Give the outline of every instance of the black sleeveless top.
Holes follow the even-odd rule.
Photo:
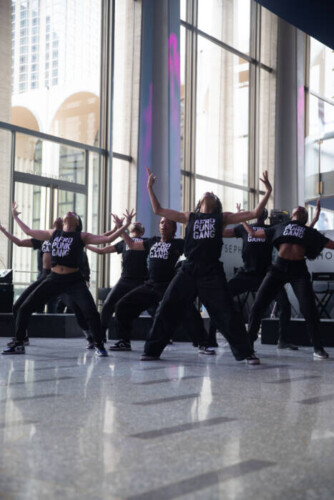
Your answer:
[[[57,265],[61,265],[73,268],[78,268],[82,255],[84,244],[81,238],[81,232],[68,232],[60,230],[55,230],[50,238],[51,248],[51,268]]]
[[[186,228],[185,241],[185,248],[184,253],[189,262],[202,262],[211,263],[219,261],[221,254],[223,242],[222,237],[222,222],[223,220],[222,213],[216,214],[208,214],[197,212],[192,212],[190,215],[188,224]]]

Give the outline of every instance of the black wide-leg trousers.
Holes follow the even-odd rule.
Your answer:
[[[163,298],[169,283],[157,283],[152,281],[148,281],[127,294],[120,300],[116,303],[115,318],[116,334],[119,339],[130,342],[132,331],[133,322],[144,310],[156,310],[156,315],[159,310],[159,303]],[[192,301],[187,305],[187,309],[184,314],[183,321],[183,326],[192,341],[194,346],[208,346],[208,338],[207,333],[204,327],[202,317]],[[174,336],[171,330],[167,343]]]
[[[100,322],[100,317],[93,298],[80,272],[77,272],[63,275],[52,272],[30,294],[22,304],[17,312],[15,328],[15,336],[17,341],[23,341],[29,320],[31,314],[41,306],[48,302],[50,298],[59,296],[65,293],[71,296],[71,300],[76,304],[83,314],[89,326],[95,342],[98,345],[103,344],[101,327]]]
[[[253,307],[250,314],[248,331],[251,342],[256,341],[261,320],[265,311],[271,302],[283,288],[286,283],[290,283],[299,303],[300,309],[306,321],[306,326],[308,334],[315,349],[322,347],[319,329],[319,315],[316,305],[314,293],[311,280],[306,265],[305,261],[291,261],[284,259],[278,257],[276,261],[271,267],[257,293]]]
[[[112,320],[113,314],[115,310],[117,302],[123,298],[127,294],[133,290],[137,288],[143,284],[143,280],[141,279],[120,278],[116,284],[112,288],[108,294],[103,304],[101,315],[101,324],[103,333],[105,334],[107,329],[110,329],[112,325]]]
[[[251,355],[253,351],[242,319],[236,310],[230,293],[227,284],[223,266],[220,262],[203,266],[194,263],[184,262],[180,270],[170,284],[156,313],[151,331],[145,345],[145,351],[147,355],[159,357],[172,335],[174,330],[184,318],[185,313],[198,295],[200,302],[206,307],[210,318],[214,321],[218,328],[225,332],[233,354],[237,360],[242,360]]]

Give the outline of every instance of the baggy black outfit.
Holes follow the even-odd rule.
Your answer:
[[[103,346],[101,328],[99,315],[95,303],[80,271],[75,272],[63,275],[51,271],[49,274],[29,296],[22,304],[17,313],[15,329],[15,337],[18,342],[22,342],[24,338],[30,316],[36,309],[47,302],[50,298],[59,296],[63,293],[69,294],[74,302],[81,310],[89,326],[95,342],[97,346]],[[83,249],[84,244],[81,239],[81,232],[67,232],[56,229],[50,238],[51,248],[51,266],[53,267],[58,264],[74,268],[78,267]]]
[[[147,263],[148,251],[146,250],[141,251],[135,250],[131,250],[125,242],[121,241],[115,245],[116,253],[122,253],[122,271],[121,276],[117,283],[112,288],[105,300],[101,313],[101,323],[103,332],[105,335],[106,330],[110,329],[112,317],[115,310],[116,303],[129,292],[143,284],[148,275]],[[142,238],[132,238],[136,242],[142,242],[146,240]]]
[[[184,239],[173,238],[165,242],[161,241],[161,237],[154,237],[144,241],[144,247],[149,253],[149,264],[148,275],[149,279],[142,285],[136,288],[122,298],[116,305],[115,321],[117,337],[127,342],[130,342],[133,320],[139,316],[141,312],[150,308],[157,308],[170,282],[175,275],[175,266],[177,261],[182,254],[184,249]],[[191,301],[184,316],[188,319],[186,328],[195,346],[196,345],[208,346],[207,334],[204,328],[201,316]],[[169,341],[172,335],[171,331],[168,340]]]
[[[235,309],[232,297],[228,289],[223,264],[219,261],[222,247],[222,225],[223,221],[222,214],[213,214],[191,213],[186,230],[185,245],[185,255],[188,259],[182,263],[182,267],[170,284],[157,311],[151,331],[145,345],[145,354],[150,356],[159,357],[176,327],[184,317],[185,312],[197,296],[206,308],[210,316],[220,330],[225,332],[232,351],[237,360],[242,360],[252,355],[253,353],[242,319]]]
[[[297,261],[289,260],[278,257],[274,263],[273,263],[257,293],[253,307],[250,315],[248,331],[251,342],[255,342],[262,317],[264,312],[271,302],[286,283],[290,283],[299,303],[300,309],[306,321],[306,327],[312,343],[315,349],[322,347],[319,331],[319,317],[309,272],[308,272],[305,259]],[[280,244],[285,243],[297,244],[303,246],[306,251],[306,255],[313,259],[319,254],[329,240],[316,230],[305,226],[297,221],[288,221],[266,229],[265,231],[268,242],[279,248]]]
[[[266,238],[253,238],[246,230],[242,224],[240,224],[234,228],[235,237],[242,238],[243,242],[242,249],[242,257],[244,265],[227,284],[233,297],[245,292],[258,290],[272,262],[272,254],[273,248],[272,244],[268,242]],[[274,298],[277,302],[279,310],[279,342],[291,343],[288,337],[288,328],[291,315],[291,306],[285,288],[282,286],[278,293]],[[255,224],[251,226],[255,231],[268,228],[271,226]]]

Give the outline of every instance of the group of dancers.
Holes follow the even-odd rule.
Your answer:
[[[154,192],[156,177],[147,167],[148,178],[147,187],[153,211],[160,216],[159,228],[160,236],[144,238],[145,229],[140,222],[132,222],[136,212],[127,210],[123,218],[113,215],[115,226],[110,232],[100,235],[83,232],[80,217],[74,212],[68,212],[63,220],[57,219],[52,230],[37,230],[29,228],[21,219],[16,202],[12,206],[12,215],[24,233],[30,237],[23,246],[33,246],[38,239],[45,248],[45,273],[25,291],[14,304],[15,336],[1,354],[24,354],[28,341],[26,333],[30,315],[54,297],[60,297],[73,311],[88,340],[87,348],[95,350],[98,357],[108,357],[105,342],[115,312],[115,326],[118,340],[108,348],[114,352],[131,350],[131,336],[134,319],[147,309],[153,317],[153,323],[146,340],[141,361],[158,360],[178,326],[182,325],[201,354],[214,355],[216,342],[215,333],[217,329],[224,335],[236,360],[255,365],[261,363],[254,350],[261,319],[272,301],[277,300],[280,312],[278,349],[298,349],[289,339],[288,330],[291,309],[284,285],[290,283],[298,300],[314,350],[314,358],[327,359],[328,355],[321,343],[318,312],[305,258],[313,259],[325,248],[334,249],[334,242],[307,224],[308,215],[304,206],[294,209],[290,220],[273,226],[265,226],[266,205],[273,190],[265,171],[261,180],[266,189],[265,195],[253,211],[224,212],[219,198],[211,192],[204,193],[193,212],[182,212],[161,206]],[[100,317],[94,301],[80,269],[84,247],[99,254],[122,253],[122,275],[105,300]],[[239,237],[243,239],[242,254],[244,265],[228,283],[220,259],[224,238]],[[242,316],[236,308],[232,297],[248,290],[258,290],[251,310],[247,332]],[[194,303],[196,297],[206,307],[211,321],[210,333],[205,330],[202,318]],[[185,238],[176,238],[177,223],[186,225]],[[0,230],[15,243],[15,238],[0,225]],[[279,251],[276,260],[272,263],[273,246]],[[250,225],[245,222],[257,218],[256,224]],[[123,239],[119,242],[111,245],[118,237]],[[232,229],[225,226],[239,224]],[[97,248],[101,244],[109,244],[101,248]]]

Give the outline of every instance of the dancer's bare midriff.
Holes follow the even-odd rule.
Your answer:
[[[79,268],[73,268],[65,266],[59,265],[55,265],[57,266],[52,267],[51,271],[57,274],[69,274],[73,273],[78,272]]]

